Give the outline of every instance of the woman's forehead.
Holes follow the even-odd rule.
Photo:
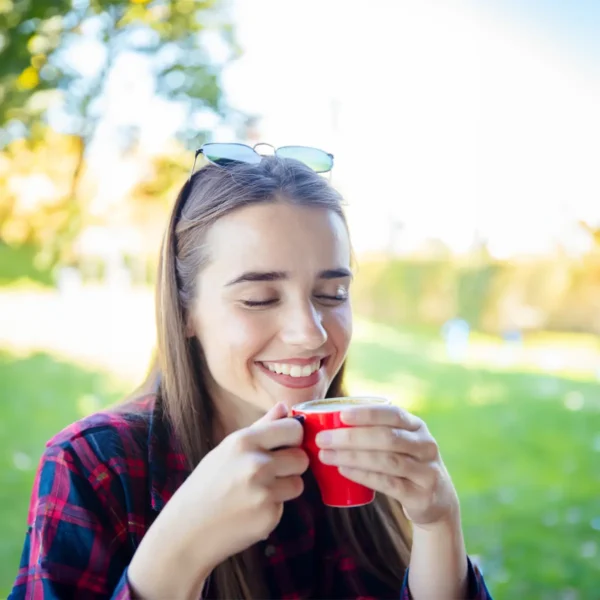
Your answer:
[[[256,268],[266,262],[273,265],[279,261],[285,263],[304,261],[319,267],[321,262],[349,264],[350,258],[350,244],[346,227],[341,217],[333,211],[323,208],[315,207],[295,206],[288,202],[257,204],[239,209],[219,219],[209,230],[206,239],[208,252],[212,263],[223,262],[234,262],[238,268]]]

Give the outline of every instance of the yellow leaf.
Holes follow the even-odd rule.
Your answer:
[[[29,90],[34,88],[38,85],[39,81],[38,71],[33,67],[28,67],[20,75],[17,80],[17,85],[22,89]]]

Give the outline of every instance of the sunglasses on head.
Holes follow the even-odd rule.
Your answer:
[[[333,155],[317,148],[305,146],[287,146],[275,148],[269,144],[261,143],[257,144],[253,147],[239,143],[206,143],[195,152],[194,163],[190,175],[190,179],[194,171],[198,155],[202,154],[211,163],[223,167],[236,163],[259,164],[263,157],[256,149],[259,146],[267,146],[271,148],[275,156],[295,159],[303,163],[318,173],[327,173],[333,169]]]

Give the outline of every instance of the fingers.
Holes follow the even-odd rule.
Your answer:
[[[385,426],[373,426],[369,427],[351,427],[325,431],[318,434],[316,438],[317,445],[323,449],[348,450],[366,450],[396,453],[410,455],[421,461],[430,461],[436,458],[438,450],[435,441],[428,435]]]
[[[271,493],[271,499],[275,502],[285,502],[296,498],[300,496],[304,489],[304,482],[300,476],[290,476],[283,478],[278,478],[274,480],[270,487]]]
[[[297,447],[302,443],[303,437],[303,427],[295,418],[280,418],[270,422],[261,420],[250,427],[240,432],[239,435],[241,442],[247,446],[245,449],[257,448],[265,450],[272,450],[283,447]]]
[[[332,450],[321,450],[318,457],[323,463],[344,468],[350,468],[373,472],[383,475],[397,477],[409,480],[422,488],[429,483],[429,468],[408,455],[396,453],[376,451]]]
[[[309,460],[305,451],[299,448],[289,448],[272,452],[271,455],[273,462],[273,472],[275,477],[285,477],[293,475],[300,475],[306,471],[309,465]]]
[[[423,424],[422,420],[403,409],[397,406],[389,405],[365,405],[350,408],[341,412],[340,419],[346,424],[354,426],[385,426],[415,431],[419,430]]]
[[[410,498],[414,493],[414,485],[410,480],[398,477],[351,467],[340,467],[339,470],[342,475],[356,482],[364,485],[374,490],[395,498],[403,504],[405,503],[405,498]]]

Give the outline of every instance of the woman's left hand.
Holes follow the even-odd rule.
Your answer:
[[[455,519],[459,512],[458,497],[448,472],[441,458],[437,444],[423,420],[394,405],[360,406],[342,411],[341,418],[343,423],[352,426],[319,433],[315,442],[321,448],[319,456],[323,463],[339,466],[339,472],[348,478],[394,498],[401,503],[407,516],[415,526],[425,528]]]

